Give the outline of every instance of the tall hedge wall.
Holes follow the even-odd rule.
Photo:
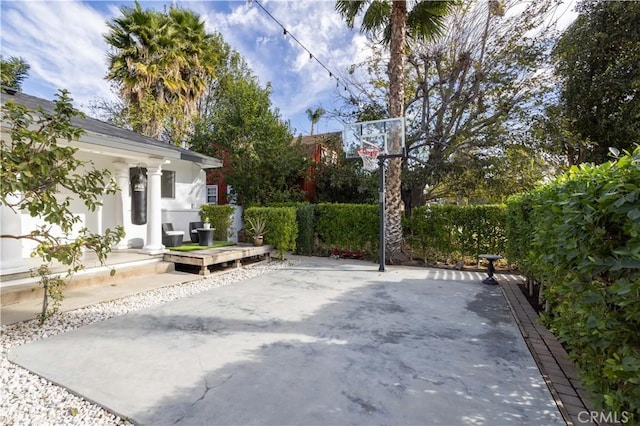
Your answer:
[[[302,204],[297,207],[296,213],[298,228],[298,235],[296,241],[296,254],[303,255],[311,256],[314,252],[314,239],[316,214],[315,205],[311,204]]]
[[[405,222],[405,238],[414,252],[420,253],[425,260],[433,262],[469,258],[477,259],[478,254],[487,253],[504,254],[505,246],[505,229],[506,211],[504,205],[472,205],[468,206],[446,205],[433,205],[414,208],[412,217]]]
[[[316,231],[319,242],[328,247],[336,247],[344,249],[358,250],[371,256],[376,256],[378,248],[379,234],[378,206],[362,204],[338,204],[324,203],[316,205],[317,222]]]
[[[507,234],[509,238],[507,253],[532,278],[543,283],[543,298],[549,302],[550,310],[545,320],[551,329],[567,347],[568,351],[579,367],[586,385],[598,396],[597,404],[600,408],[634,415],[633,423],[640,423],[640,147],[632,154],[599,166],[586,165],[572,168],[567,175],[531,193],[511,198],[508,203]]]

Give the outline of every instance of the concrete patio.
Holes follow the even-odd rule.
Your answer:
[[[392,266],[382,274],[372,263],[321,258],[302,258],[299,264],[235,284],[10,349],[8,359],[138,424],[231,424],[304,425],[365,424],[561,424],[565,423],[522,336],[499,287],[482,285],[483,273]],[[50,353],[56,353],[56,363],[50,363]],[[509,276],[497,275],[498,280],[510,280]]]

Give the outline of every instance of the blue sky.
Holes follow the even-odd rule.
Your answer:
[[[29,77],[23,84],[23,92],[51,100],[59,87],[68,89],[79,108],[85,110],[90,101],[101,98],[115,99],[108,83],[105,79],[107,46],[102,36],[107,31],[106,22],[119,14],[119,7],[133,2],[59,0],[55,1],[13,1],[2,0],[0,4],[1,12],[0,51],[4,57],[21,56],[31,65]],[[226,41],[244,57],[263,85],[271,81],[273,91],[272,102],[291,123],[297,134],[308,134],[311,128],[305,109],[321,107],[330,111],[340,103],[337,93],[336,82],[322,66],[288,36],[284,36],[281,27],[255,4],[244,1],[174,1],[173,3],[197,12],[205,20],[208,31],[221,33]],[[351,31],[335,11],[333,1],[276,1],[264,0],[260,3],[325,65],[339,76],[354,62],[364,59],[368,54],[366,39],[357,29]],[[343,124],[326,116],[315,126],[315,133],[342,130]],[[162,9],[172,1],[141,1],[142,7]]]
[[[68,89],[75,100],[76,106],[88,112],[85,106],[95,99],[116,99],[104,77],[107,71],[106,58],[108,48],[102,36],[107,32],[106,22],[119,14],[120,5],[134,5],[131,1],[27,0],[18,1],[0,0],[0,52],[4,57],[21,56],[31,65],[29,77],[23,84],[23,92],[51,100],[59,87]],[[344,93],[343,84],[336,88],[336,82],[322,66],[288,36],[284,35],[281,27],[254,3],[243,1],[153,1],[141,1],[142,7],[161,9],[173,3],[196,12],[205,20],[208,31],[221,33],[226,41],[244,57],[263,85],[270,82],[272,86],[272,104],[279,109],[284,119],[290,120],[296,135],[310,133],[310,123],[305,112],[307,108],[322,107],[329,112],[343,103],[337,93]],[[344,75],[351,64],[363,61],[370,53],[365,36],[356,29],[350,30],[334,9],[334,0],[262,0],[261,4],[325,65],[337,76]],[[315,127],[315,133],[343,130],[343,123],[327,115]],[[575,14],[566,14],[565,20],[572,20]],[[575,0],[565,0],[569,5]],[[573,7],[561,7],[566,11]]]

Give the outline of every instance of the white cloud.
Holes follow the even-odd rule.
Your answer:
[[[295,127],[306,130],[308,126],[305,110],[310,107],[324,106],[328,110],[336,100],[336,79],[330,77],[329,72],[339,78],[344,75],[351,64],[362,60],[371,54],[366,42],[366,38],[357,31],[348,29],[343,20],[334,8],[334,2],[320,1],[307,1],[305,2],[270,2],[264,5],[272,15],[286,27],[291,35],[286,38],[293,56],[281,58],[271,58],[271,61],[283,61],[282,65],[285,69],[285,77],[290,80],[295,80],[293,84],[279,86],[274,82],[274,101],[281,109],[283,115],[297,118],[294,122]],[[318,59],[310,60],[309,54],[292,39],[291,34]],[[321,66],[320,62],[327,67],[330,71]],[[292,90],[286,90],[291,86]]]
[[[38,1],[36,2],[4,2],[2,9],[2,54],[6,56],[21,56],[31,65],[29,76],[25,83],[25,90],[33,86],[37,96],[51,98],[58,88],[67,88],[78,106],[98,97],[111,97],[109,85],[103,78],[106,73],[106,57],[107,47],[101,36],[106,32],[105,17],[87,5],[77,1],[53,2]]]
[[[352,63],[360,61],[369,54],[365,37],[354,30],[349,30],[340,16],[334,11],[334,1],[261,1],[262,5],[291,32],[285,37],[280,26],[255,4],[250,4],[245,1],[222,3],[207,1],[181,1],[176,3],[200,14],[206,23],[208,31],[221,33],[227,43],[240,52],[263,85],[272,82],[272,103],[280,109],[284,119],[292,119],[294,127],[306,130],[309,126],[304,111],[309,107],[326,106],[335,101],[336,81],[316,60],[310,61],[309,54],[293,41],[291,34],[310,50],[319,61],[340,77]],[[83,3],[76,0],[59,1],[2,1],[1,52],[4,56],[23,56],[31,66],[30,75],[23,85],[26,93],[50,99],[58,88],[67,88],[76,100],[76,105],[86,104],[94,98],[114,98],[106,80],[108,47],[102,37],[107,31],[106,22],[119,14],[119,4],[132,5],[128,0],[122,3],[102,2]],[[161,9],[168,2],[144,1],[141,6]]]

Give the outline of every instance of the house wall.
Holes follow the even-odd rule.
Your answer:
[[[205,164],[211,167],[221,165],[220,161],[193,153],[187,153],[153,140],[93,119],[76,118],[85,131],[78,141],[58,140],[59,145],[70,145],[79,150],[73,155],[83,161],[91,161],[96,169],[108,169],[121,189],[115,194],[102,196],[102,205],[92,211],[73,193],[60,194],[61,203],[68,195],[71,199],[70,209],[79,219],[68,238],[75,238],[82,227],[87,227],[91,232],[100,234],[121,224],[125,229],[126,237],[116,248],[143,247],[143,251],[150,254],[162,252],[160,221],[165,217],[176,221],[178,230],[188,226],[188,222],[199,218],[197,213],[201,204],[206,201],[205,174],[197,164]],[[147,218],[155,229],[151,229],[146,225],[132,225],[131,220],[131,201],[129,179],[129,168],[137,165],[149,168],[150,178]],[[30,257],[36,243],[20,238],[0,238],[0,269],[4,272],[8,270],[16,271],[27,267],[24,258]],[[0,228],[3,235],[20,237],[28,234],[37,227],[46,223],[41,218],[33,217],[27,212],[15,211],[0,203]],[[56,106],[47,101],[19,93],[7,95],[3,91],[2,104],[13,98],[30,109],[40,108],[51,113]],[[160,199],[160,176],[158,172],[164,167],[176,172],[175,197]],[[11,136],[5,122],[0,127],[3,141]],[[194,161],[182,160],[183,157],[191,157]],[[15,194],[16,203],[20,194]]]
[[[175,187],[175,198],[162,198],[162,206],[163,210],[182,209],[199,209],[200,205],[205,202],[205,173],[193,163],[180,161],[172,161],[172,163],[164,165],[162,169],[176,172]]]
[[[206,175],[204,171],[192,163],[182,162],[173,162],[163,167],[164,170],[176,171],[175,188],[175,198],[162,198],[162,223],[169,222],[173,224],[174,230],[184,231],[184,242],[190,241],[189,232],[189,223],[200,221],[200,206],[206,202]]]
[[[172,222],[175,229],[185,231],[185,241],[189,240],[188,227],[189,222],[200,220],[199,213],[200,205],[205,202],[206,186],[205,187],[206,173],[196,165],[187,161],[173,160],[163,168],[175,172],[175,197],[161,199],[162,222]],[[103,205],[92,211],[85,206],[82,200],[66,190],[59,195],[60,200],[67,196],[71,197],[70,209],[81,219],[68,237],[75,238],[82,227],[86,227],[92,232],[102,234],[106,228],[113,229],[119,224],[119,218],[123,216],[126,235],[124,246],[132,248],[142,248],[147,239],[147,225],[135,225],[131,223],[131,199],[129,190],[120,213],[119,194],[105,195],[102,199]],[[15,213],[5,206],[2,206],[2,233],[24,235],[43,223],[42,219],[31,217],[28,212]],[[36,242],[24,239],[19,241],[3,238],[0,251],[3,267],[19,264],[21,259],[30,257],[36,246]],[[109,156],[94,154],[84,151],[78,151],[75,156],[84,161],[91,161],[96,169],[108,169],[115,179],[116,173],[114,162],[123,160]],[[54,233],[60,235],[61,231],[54,229]]]
[[[64,189],[55,197],[62,203],[67,197],[71,200],[69,208],[79,220],[73,227],[67,238],[72,239],[76,238],[83,227],[87,227],[91,232],[100,233],[107,227],[114,227],[116,223],[105,224],[105,217],[107,222],[113,222],[114,215],[108,213],[114,209],[115,201],[115,195],[107,195],[101,198],[104,206],[97,207],[95,211],[91,211],[80,198],[68,190]],[[14,226],[16,226],[15,231],[22,235],[26,234],[45,223],[40,217],[33,217],[27,212],[18,212],[19,220]],[[20,242],[20,258],[29,258],[38,244],[34,241],[23,238]],[[76,157],[83,161],[92,161],[95,168],[99,169],[108,168],[108,164],[101,158],[91,158],[87,153],[77,152]],[[63,233],[59,227],[53,226],[51,232],[55,236],[62,237]],[[78,172],[82,173],[83,168],[79,168]]]

